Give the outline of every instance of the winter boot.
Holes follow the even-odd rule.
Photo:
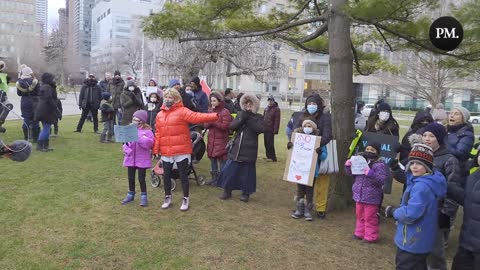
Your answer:
[[[304,216],[306,221],[313,221],[312,211],[313,207],[313,205],[311,202],[307,204],[304,211]]]
[[[228,190],[224,189],[223,193],[218,197],[222,200],[226,200],[230,198],[231,198],[232,194],[230,190]]]
[[[106,134],[103,134],[103,132],[100,136],[100,141],[98,142],[102,143],[106,143],[108,141],[105,140]]]
[[[32,136],[33,143],[37,143],[38,138],[40,133],[40,128],[38,127],[36,128],[32,128],[31,132]]]
[[[44,144],[44,140],[38,140],[37,142],[37,146],[36,150],[38,151],[42,151],[43,153]]]
[[[170,207],[172,203],[172,195],[165,195],[164,203],[163,203],[161,207],[162,209],[166,209]]]
[[[187,211],[189,208],[189,197],[183,197],[182,204],[180,208],[180,211]]]
[[[140,206],[145,207],[149,204],[148,203],[147,192],[141,192],[140,205]]]
[[[242,194],[240,197],[240,201],[246,202],[245,203],[249,201],[249,194],[243,193]]]
[[[304,202],[304,198],[297,200],[296,204],[296,208],[295,212],[290,216],[293,218],[298,219],[304,216],[305,207]]]
[[[28,135],[32,135],[30,134],[29,133],[29,129],[27,127],[23,126],[22,128],[24,136],[24,140],[32,142],[31,141],[31,137]]]
[[[209,185],[215,186],[217,182],[219,172],[218,174],[218,171],[212,171],[210,172],[212,177],[212,179],[206,184]]]
[[[134,201],[135,192],[133,191],[129,191],[127,194],[127,195],[121,202],[122,205],[124,205],[133,201]]]
[[[49,148],[49,140],[45,140],[43,144],[43,147],[44,151],[42,152],[49,152],[54,150],[51,148]]]
[[[107,137],[107,142],[112,143],[116,142],[112,139],[112,135],[108,134]]]
[[[59,132],[58,124],[54,126],[54,132],[53,136],[56,137],[58,136],[58,130]]]

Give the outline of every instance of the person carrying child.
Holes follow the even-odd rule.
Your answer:
[[[400,207],[387,206],[385,210],[385,216],[394,218],[397,222],[397,228],[394,241],[397,247],[396,258],[396,270],[402,270],[427,269],[427,256],[433,249],[438,228],[438,201],[445,197],[447,190],[446,178],[438,171],[433,171],[433,150],[429,146],[422,144],[415,144],[409,154],[406,173],[407,181],[407,187],[403,196]]]
[[[134,142],[130,142],[123,145],[124,159],[123,166],[128,168],[128,172],[129,190],[126,197],[120,202],[124,205],[133,201],[135,194],[135,173],[138,169],[138,178],[140,185],[141,193],[140,206],[145,207],[148,205],[147,192],[145,179],[146,175],[146,169],[152,167],[151,154],[151,150],[154,143],[154,136],[150,126],[146,124],[147,120],[147,112],[144,110],[138,110],[133,115],[132,124],[137,126],[138,134],[138,141]]]
[[[352,187],[353,199],[356,203],[356,225],[353,237],[355,239],[362,240],[362,239],[369,243],[373,243],[379,240],[379,222],[377,214],[382,197],[383,191],[383,186],[386,180],[389,176],[388,172],[388,168],[380,156],[381,145],[376,142],[369,142],[365,148],[365,152],[360,154],[362,156],[368,161],[368,167],[364,169],[364,174],[360,175],[354,175],[354,183]],[[345,162],[346,175],[352,175],[352,162],[350,159]]]
[[[306,221],[312,221],[313,219],[312,213],[313,209],[313,200],[314,186],[310,186],[299,184],[297,184],[296,209],[292,216],[291,214],[292,218],[298,219],[304,217]],[[311,120],[305,120],[302,122],[302,126],[294,130],[294,132],[317,136],[318,132],[317,125]],[[322,150],[319,156],[321,162],[327,158],[327,153],[326,146],[322,146]],[[315,171],[315,178],[319,176],[319,166],[320,162],[318,162]],[[293,142],[287,142],[287,149],[291,149],[293,146]],[[306,207],[305,205],[305,201],[304,197],[306,197]]]
[[[112,136],[114,132],[114,128],[115,110],[112,104],[112,100],[111,95],[109,92],[103,92],[102,95],[102,100],[100,106],[101,115],[101,119],[100,122],[103,122],[104,126],[103,125],[103,130],[100,136],[100,142],[102,143],[113,142],[112,140]]]

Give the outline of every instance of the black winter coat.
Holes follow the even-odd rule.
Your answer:
[[[93,109],[97,110],[99,109],[101,100],[102,100],[101,93],[102,92],[100,88],[97,84],[97,80],[85,80],[84,84],[81,89],[79,99],[79,105],[82,109],[93,108]]]
[[[130,91],[126,89],[123,91],[120,97],[122,112],[122,118],[121,125],[127,125],[131,123],[133,118],[133,114],[138,110],[143,110],[144,108],[143,100],[142,95],[140,89],[139,90],[137,86],[134,91]]]
[[[293,130],[302,126],[302,122],[307,119],[309,119],[315,122],[319,131],[319,136],[321,136],[321,146],[328,144],[332,138],[332,130],[331,117],[330,113],[326,113],[324,112],[311,115],[306,112],[296,112],[292,115],[293,121]],[[319,108],[322,110],[324,108]]]
[[[280,115],[281,115],[279,107],[277,102],[276,101],[272,107],[268,106],[265,108],[264,113],[264,131],[265,133],[269,133],[278,134],[280,123]]]
[[[225,104],[225,108],[232,114],[232,113],[236,113],[237,111],[235,107],[235,105],[233,101],[231,100],[224,99],[226,100],[224,100]]]
[[[401,141],[400,154],[399,160],[402,161],[406,160],[410,151],[412,147],[408,139],[410,135],[415,134],[421,134],[423,133],[423,129],[422,129],[425,125],[422,124],[423,121],[427,121],[432,124],[433,120],[431,114],[425,111],[419,111],[415,116],[413,120],[410,128],[404,136]]]
[[[467,178],[466,184],[464,188],[457,184],[449,183],[447,193],[447,195],[454,199],[459,204],[463,205],[464,209],[463,222],[460,234],[460,241],[459,245],[463,248],[474,253],[480,253],[480,171],[479,169]]]
[[[442,173],[445,177],[448,182],[456,182],[462,185],[463,183],[461,175],[462,174],[461,167],[457,158],[453,155],[447,150],[446,146],[442,145],[438,150],[434,152],[433,164],[435,169]],[[439,210],[443,213],[449,216],[453,216],[458,208],[458,206],[452,199],[447,196],[442,206],[439,207]]]
[[[49,124],[54,124],[57,120],[57,99],[56,84],[52,81],[47,82],[43,82],[40,88],[39,97],[39,102],[36,108],[35,115],[35,121],[40,121],[45,122]]]
[[[236,132],[234,143],[232,149],[229,150],[228,158],[234,161],[243,162],[255,162],[257,158],[258,152],[258,135],[263,132],[264,124],[262,115],[253,113],[252,112],[240,111],[237,116],[230,124],[229,128]]]
[[[159,112],[162,105],[160,102],[152,103],[150,102],[145,105],[145,110],[146,110],[148,114],[147,123],[152,129],[154,133],[155,131],[155,129],[156,117]]]

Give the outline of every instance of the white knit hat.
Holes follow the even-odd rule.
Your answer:
[[[32,69],[29,67],[28,66],[24,67],[21,71],[21,77],[23,78],[27,78],[31,77],[31,76],[33,73]]]

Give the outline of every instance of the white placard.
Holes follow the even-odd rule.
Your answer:
[[[368,163],[366,159],[362,156],[352,156],[350,160],[352,164],[351,165],[351,171],[353,175],[361,175],[365,173],[365,169],[368,168]]]
[[[300,184],[311,186],[313,185],[314,175],[318,157],[316,150],[320,145],[320,141],[321,137],[298,133],[294,133],[292,136],[293,142],[293,148],[289,151],[284,176],[284,180]]]

